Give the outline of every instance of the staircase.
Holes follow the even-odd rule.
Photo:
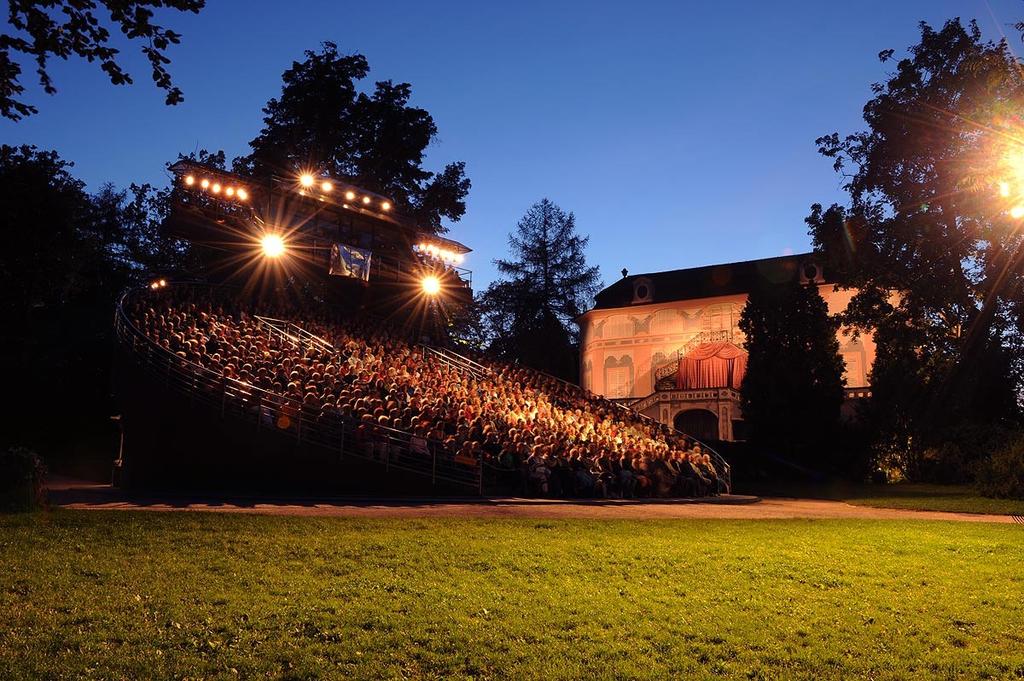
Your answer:
[[[674,376],[678,370],[679,361],[695,348],[703,344],[733,340],[732,330],[722,329],[710,331],[701,331],[697,333],[674,353],[674,357],[654,370],[654,381],[656,385],[664,379]],[[664,389],[671,389],[671,387],[665,387]]]

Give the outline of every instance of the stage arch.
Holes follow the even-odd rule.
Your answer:
[[[719,440],[719,426],[717,414],[709,410],[698,408],[680,411],[674,418],[674,428],[690,435],[700,440]]]

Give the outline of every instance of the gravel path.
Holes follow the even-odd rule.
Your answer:
[[[50,504],[58,508],[105,510],[195,511],[300,516],[377,517],[583,518],[606,519],[836,519],[935,520],[998,523],[1024,523],[1024,519],[1012,516],[874,508],[824,500],[731,496],[702,500],[616,500],[570,501],[515,498],[460,499],[442,498],[370,499],[351,497],[305,499],[296,497],[266,498],[191,496],[128,496],[108,486],[60,479],[48,485]]]

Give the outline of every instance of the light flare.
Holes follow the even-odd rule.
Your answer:
[[[264,255],[270,258],[277,258],[283,255],[286,249],[284,240],[279,234],[266,234],[261,240],[260,244]]]

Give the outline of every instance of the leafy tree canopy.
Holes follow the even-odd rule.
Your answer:
[[[807,220],[816,250],[822,252],[841,283],[859,290],[842,321],[881,332],[880,338],[893,347],[880,349],[872,380],[874,386],[891,383],[880,372],[894,370],[893,381],[916,381],[918,385],[901,390],[908,398],[922,388],[926,397],[900,403],[900,409],[914,414],[917,435],[973,401],[968,386],[973,369],[987,363],[986,352],[1002,352],[1024,328],[1024,309],[1022,305],[1024,178],[1024,73],[1004,42],[984,42],[976,24],[950,20],[939,31],[920,23],[921,38],[896,65],[886,81],[873,85],[874,97],[863,107],[867,129],[841,138],[836,132],[817,139],[821,153],[834,160],[835,169],[843,175],[850,200],[847,207],[814,205]],[[894,63],[893,49],[880,53],[882,63]]]
[[[480,298],[480,304],[485,316],[490,351],[505,360],[519,362],[564,378],[574,378],[577,371],[575,358],[579,332],[575,319],[586,310],[600,287],[598,267],[587,265],[585,251],[589,238],[577,234],[574,215],[566,212],[548,199],[543,199],[531,207],[509,237],[510,259],[494,261],[503,278],[490,285]]]
[[[0,339],[0,353],[15,385],[24,386],[23,393],[0,427],[0,442],[39,441],[67,436],[79,443],[86,431],[94,434],[113,408],[109,401],[110,315],[114,299],[125,286],[158,272],[182,268],[189,253],[185,244],[163,237],[159,230],[166,190],[157,191],[146,184],[119,191],[108,185],[91,197],[71,172],[71,165],[54,152],[4,145],[0,147],[0,212],[7,227],[5,247],[0,263],[0,300],[9,326]],[[50,432],[49,412],[39,406],[51,404],[57,394],[75,396],[76,408],[70,411],[68,426],[59,433]]]
[[[119,30],[127,39],[138,42],[152,69],[152,78],[157,87],[165,91],[167,105],[174,105],[183,101],[183,92],[173,83],[167,67],[171,60],[165,55],[169,45],[180,43],[181,35],[152,22],[156,9],[169,8],[184,12],[198,13],[205,6],[205,0],[54,0],[43,2],[28,0],[8,0],[8,26],[11,30],[0,35],[0,115],[16,121],[39,111],[21,99],[25,88],[21,83],[22,67],[16,55],[21,55],[34,61],[40,83],[47,94],[53,94],[57,91],[47,68],[51,57],[66,59],[74,56],[98,63],[114,85],[132,84],[133,79],[118,63],[119,50],[110,45],[110,30],[104,23]],[[96,12],[100,6],[107,10],[107,22]]]
[[[0,286],[6,311],[20,318],[30,309],[60,304],[88,284],[87,274],[97,268],[102,258],[102,244],[89,238],[80,228],[91,219],[91,204],[83,183],[70,175],[71,164],[62,160],[55,151],[38,151],[35,147],[3,145],[0,149],[0,213],[8,226],[3,259],[0,263]]]
[[[270,100],[264,109],[264,128],[250,144],[253,153],[234,162],[237,171],[263,176],[292,175],[302,170],[312,169],[348,179],[359,186],[392,198],[399,210],[415,218],[424,228],[443,233],[442,218],[457,222],[465,212],[465,199],[470,187],[463,162],[449,163],[439,174],[423,169],[425,151],[438,134],[435,122],[426,110],[409,105],[412,91],[410,83],[376,82],[372,92],[359,91],[358,84],[369,74],[369,65],[364,55],[341,55],[334,43],[325,42],[319,52],[306,51],[304,61],[294,63],[284,74],[281,96]]]

